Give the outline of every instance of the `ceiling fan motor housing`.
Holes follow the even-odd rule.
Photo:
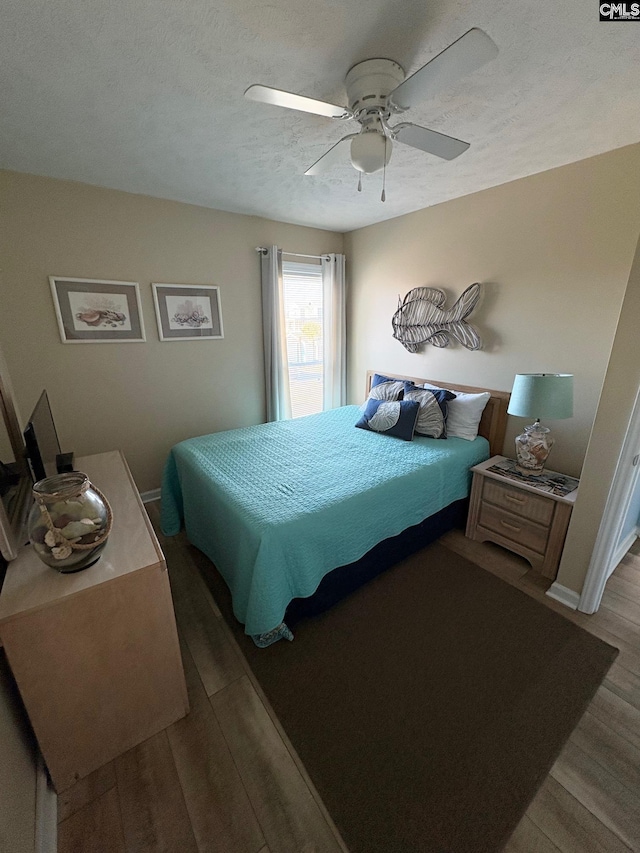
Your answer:
[[[349,107],[353,112],[358,120],[362,122],[366,119],[366,112],[370,110],[379,115],[389,116],[387,104],[388,95],[405,79],[404,69],[397,63],[388,59],[369,59],[354,65],[347,74],[345,80]]]

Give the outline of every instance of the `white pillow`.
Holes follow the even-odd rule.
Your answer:
[[[488,391],[476,394],[461,392],[454,389],[455,399],[448,402],[448,415],[446,425],[447,437],[456,437],[471,441],[477,437],[478,429],[482,414],[491,395]],[[440,387],[426,383],[422,387],[429,389]]]

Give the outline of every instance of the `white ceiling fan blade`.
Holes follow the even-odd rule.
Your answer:
[[[331,118],[348,119],[354,115],[347,108],[337,105],[262,85],[256,84],[249,87],[244,93],[245,97],[251,100],[306,112]]]
[[[389,104],[400,110],[405,110],[413,105],[424,101],[442,89],[483,65],[497,56],[498,48],[489,36],[477,27],[468,31],[398,86],[389,96]]]
[[[469,143],[454,138],[411,123],[404,123],[392,128],[393,135],[396,140],[444,159],[451,160],[463,153],[470,147]]]
[[[336,143],[309,168],[305,171],[304,175],[317,175],[324,174],[339,163],[349,160],[346,151],[347,146],[345,144],[358,134],[354,133],[344,137]]]

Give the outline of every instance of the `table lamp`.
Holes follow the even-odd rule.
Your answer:
[[[524,430],[515,440],[517,463],[518,470],[527,475],[538,476],[542,473],[546,461],[554,442],[547,427],[541,426],[540,419],[565,419],[573,416],[573,374],[516,374],[507,413],[515,416],[535,418],[535,422]]]

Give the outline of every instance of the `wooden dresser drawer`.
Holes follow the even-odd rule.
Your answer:
[[[523,516],[528,520],[544,525],[549,525],[553,517],[554,503],[547,498],[518,489],[492,479],[486,478],[484,482],[483,500],[505,509],[512,513]]]
[[[479,525],[488,529],[515,543],[517,543],[542,555],[545,553],[549,531],[548,527],[533,523],[523,517],[512,514],[488,503],[483,503],[480,509]]]

